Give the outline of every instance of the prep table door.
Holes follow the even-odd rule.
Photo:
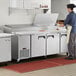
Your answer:
[[[0,38],[0,62],[11,61],[11,38]]]
[[[47,55],[56,54],[60,53],[59,52],[59,34],[47,34]]]
[[[61,51],[60,49],[61,53],[66,53],[68,50],[67,38],[67,34],[61,34],[60,39],[61,37],[61,43],[60,47],[61,45]]]
[[[45,56],[45,35],[32,35],[32,43],[31,47],[32,45],[31,49],[32,55],[31,53],[32,57]]]

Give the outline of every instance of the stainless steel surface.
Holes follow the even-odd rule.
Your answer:
[[[60,52],[61,54],[66,53],[68,52],[68,48],[67,39],[67,34],[65,33],[61,33],[60,36]]]
[[[34,23],[32,23],[36,26],[45,26],[43,27],[48,26],[55,26],[56,20],[57,22],[58,14],[37,14],[34,20]]]
[[[59,34],[55,33],[49,33],[51,34],[47,34],[47,55],[59,54]]]
[[[11,28],[17,28],[15,29],[20,28],[31,27],[33,27],[31,25],[33,24],[15,24],[13,25],[5,25],[6,27]]]
[[[0,38],[0,62],[6,62],[11,61],[11,37],[2,37],[4,38]]]
[[[30,58],[30,35],[20,35],[16,36],[13,36],[12,39],[12,58],[18,61],[20,61],[22,59],[26,59]]]
[[[46,43],[45,39],[46,41],[45,37],[46,39],[45,34],[35,34],[37,35],[32,35],[31,42],[32,46],[31,44],[31,56],[33,57],[46,56],[46,50],[45,47]]]

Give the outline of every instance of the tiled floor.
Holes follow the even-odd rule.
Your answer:
[[[72,64],[70,65],[60,66],[58,67],[50,68],[36,71],[25,73],[18,73],[8,70],[0,68],[0,76],[76,76],[76,64]]]
[[[34,71],[33,72],[21,73],[16,72],[9,70],[1,68],[0,69],[0,76],[76,76],[76,64],[72,64],[70,65],[60,66],[46,69]],[[61,55],[62,56],[52,56],[48,58],[59,57],[65,57]],[[40,57],[39,59],[35,59],[37,60],[41,60]],[[26,62],[24,61],[20,63]]]

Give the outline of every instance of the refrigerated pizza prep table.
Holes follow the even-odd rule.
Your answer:
[[[20,61],[22,59],[26,59],[34,57],[47,56],[47,55],[60,54],[65,52],[66,54],[67,50],[67,46],[66,39],[67,37],[66,36],[67,32],[66,34],[66,29],[64,27],[62,28],[54,26],[57,21],[53,21],[51,23],[49,22],[51,21],[47,20],[45,23],[45,26],[44,27],[43,24],[42,24],[44,20],[39,19],[42,20],[40,22],[39,24],[39,20],[38,18],[42,17],[40,18],[44,19],[44,18],[41,18],[47,16],[49,18],[45,18],[48,19],[50,19],[49,16],[46,15],[41,17],[41,16],[40,14],[39,17],[37,16],[35,21],[33,25],[27,25],[29,24],[23,25],[18,24],[20,25],[5,25],[4,30],[5,32],[10,33],[15,35],[12,37],[12,59],[17,59],[15,60]],[[51,24],[54,25],[52,26],[50,26],[50,25]],[[52,21],[53,20],[52,18],[51,17]],[[59,30],[56,29],[60,28],[59,29]],[[57,18],[55,19],[56,20],[57,20]],[[49,25],[49,26],[46,26],[47,25]]]

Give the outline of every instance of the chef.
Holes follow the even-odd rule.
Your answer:
[[[75,14],[73,10],[76,6],[73,4],[68,4],[67,6],[67,10],[69,13],[66,18],[64,22],[64,24],[65,26],[70,25],[72,26],[71,33],[70,31],[70,36],[68,46],[68,50],[69,56],[64,59],[66,59],[71,60],[76,59],[76,12]]]

